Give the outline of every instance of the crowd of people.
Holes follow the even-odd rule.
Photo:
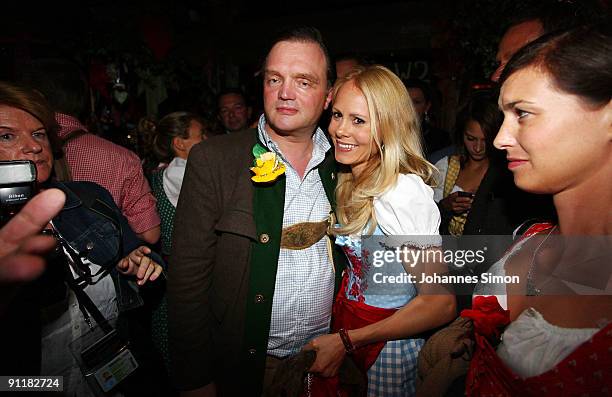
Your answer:
[[[263,113],[255,114],[244,92],[230,87],[217,95],[219,135],[212,123],[189,111],[174,111],[157,120],[143,120],[138,129],[147,139],[147,159],[89,132],[84,124],[88,91],[86,78],[67,60],[39,60],[26,67],[18,81],[0,82],[0,190],[31,182],[39,192],[11,216],[4,216],[13,195],[0,193],[5,223],[0,230],[0,344],[3,352],[0,375],[62,376],[64,396],[438,396],[608,395],[612,389],[612,243],[612,34],[609,23],[556,25],[551,18],[533,17],[513,20],[498,45],[499,67],[491,77],[498,89],[473,93],[459,110],[454,137],[430,124],[431,91],[424,81],[403,81],[387,67],[351,57],[332,58],[318,29],[298,26],[281,32],[269,45],[262,68]],[[445,256],[448,240],[461,247],[462,237],[480,235],[485,249],[479,265],[463,269]],[[6,167],[25,160],[35,169],[33,181],[16,182]],[[475,283],[446,282],[457,275],[476,278]],[[497,239],[495,235],[513,235],[513,241]],[[505,282],[484,282],[482,275]]]

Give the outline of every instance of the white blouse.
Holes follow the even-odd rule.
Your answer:
[[[433,199],[433,190],[419,176],[412,174],[400,174],[395,185],[379,197],[373,199],[373,203],[376,219],[379,227],[384,234],[388,236],[387,241],[396,246],[407,244],[418,247],[441,246],[441,240],[438,230],[440,223],[440,214],[438,208]]]
[[[528,308],[521,313],[518,318],[507,327],[502,336],[502,340],[497,349],[497,353],[501,360],[516,374],[525,378],[536,376],[548,371],[564,359],[579,346],[589,340],[593,335],[599,331],[597,328],[565,328],[556,326],[547,322],[539,312],[533,308]]]
[[[505,330],[502,335],[502,340],[497,349],[497,353],[501,360],[516,374],[525,378],[539,375],[552,369],[579,346],[592,337],[599,330],[594,328],[563,328],[548,323],[540,313],[533,308],[528,308],[521,313]],[[478,284],[475,289],[474,296],[496,296],[501,307],[507,310],[507,290],[503,284]],[[498,276],[505,276],[505,265],[508,259],[518,252],[523,245],[533,236],[521,240],[487,271],[492,274]]]
[[[179,157],[175,157],[163,172],[163,189],[168,199],[175,208],[177,205],[178,199],[181,189],[187,161]]]

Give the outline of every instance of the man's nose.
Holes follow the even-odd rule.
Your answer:
[[[289,81],[284,81],[281,86],[279,92],[279,98],[286,100],[296,99],[295,98],[295,93],[293,89],[292,83]]]

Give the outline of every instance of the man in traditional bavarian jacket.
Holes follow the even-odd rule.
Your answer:
[[[270,48],[263,68],[265,113],[259,120],[258,128],[213,138],[194,147],[190,154],[177,209],[168,284],[170,345],[173,377],[177,386],[185,396],[231,395],[260,396],[284,358],[296,353],[312,338],[328,332],[335,287],[344,267],[344,258],[325,233],[334,206],[335,166],[332,148],[323,131],[317,127],[320,116],[329,104],[333,72],[328,54],[319,32],[313,28],[298,28],[281,34]]]

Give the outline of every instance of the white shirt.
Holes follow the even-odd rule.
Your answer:
[[[179,157],[175,157],[169,164],[163,173],[163,189],[168,199],[174,207],[176,207],[181,189],[187,161]]]
[[[280,249],[272,308],[272,312],[268,344],[268,354],[283,357],[299,352],[308,341],[318,336],[329,332],[332,305],[334,297],[334,286],[335,276],[328,248],[328,237],[324,237],[318,242],[303,250]],[[302,222],[318,222],[327,218],[331,210],[317,167],[325,159],[325,153],[332,148],[322,130],[318,127],[313,136],[313,152],[302,179],[297,172],[286,159],[275,142],[270,138],[265,129],[265,118],[262,114],[259,121],[258,128],[260,141],[276,154],[286,167],[286,184],[283,223],[283,228]]]

